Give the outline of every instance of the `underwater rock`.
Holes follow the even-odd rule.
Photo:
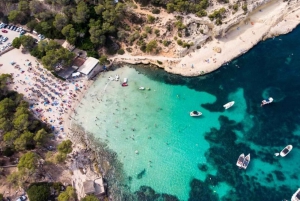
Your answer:
[[[146,169],[144,169],[139,173],[137,175],[137,179],[141,179],[145,174],[146,173]]]
[[[198,164],[198,169],[204,172],[206,172],[208,170],[208,166],[207,165],[202,163],[203,164]]]

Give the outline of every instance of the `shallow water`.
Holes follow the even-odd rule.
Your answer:
[[[215,72],[205,76],[193,78],[187,78],[175,75],[171,75],[159,69],[140,66],[121,68],[102,74],[88,92],[82,102],[83,106],[77,109],[76,123],[81,123],[85,130],[91,132],[117,154],[117,158],[122,165],[120,172],[125,176],[123,183],[129,186],[131,192],[136,194],[138,200],[158,200],[164,198],[168,200],[163,193],[175,196],[180,200],[245,200],[277,200],[290,199],[291,195],[300,187],[298,175],[300,168],[296,161],[299,157],[300,151],[297,145],[299,141],[299,90],[300,82],[299,75],[300,59],[299,40],[300,29],[298,28],[291,34],[262,42],[246,54],[242,56]],[[240,153],[251,154],[251,161],[247,170],[239,170],[235,164]],[[286,158],[275,157],[274,154],[284,148],[287,144],[291,144],[295,147]],[[129,87],[121,87],[120,82],[108,80],[108,76],[120,75],[122,81],[124,77],[128,78]],[[274,97],[274,103],[260,108],[260,101],[270,96]],[[203,113],[202,117],[195,118],[188,116],[191,110],[197,110]],[[224,110],[223,105],[233,99],[236,103],[231,109]],[[139,90],[140,85],[151,90]],[[154,191],[145,187],[140,189],[141,185],[151,187]]]

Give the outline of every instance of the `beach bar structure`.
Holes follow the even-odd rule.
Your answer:
[[[88,57],[86,61],[84,62],[82,66],[79,67],[78,72],[80,72],[84,77],[85,75],[86,79],[90,79],[96,75],[96,74],[100,72],[102,68],[101,67],[99,63],[98,59],[96,59],[92,57]]]

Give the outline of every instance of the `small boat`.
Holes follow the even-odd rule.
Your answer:
[[[293,195],[291,199],[291,201],[300,201],[300,188],[298,188],[298,189]]]
[[[119,81],[119,76],[117,74],[115,77],[115,81]]]
[[[128,84],[126,83],[122,83],[122,87],[128,86]]]
[[[273,98],[271,97],[269,97],[268,100],[263,100],[261,104],[261,106],[272,103],[273,102]]]
[[[123,83],[127,83],[128,81],[127,77],[126,79],[125,77]]]
[[[108,79],[111,81],[115,79],[114,78],[110,76]]]
[[[139,87],[139,90],[145,90],[145,88],[143,87]]]
[[[195,117],[200,116],[203,114],[201,112],[197,111],[192,111],[191,113],[190,111],[190,116]]]
[[[244,161],[241,167],[241,168],[246,169],[250,162],[250,154],[248,154],[244,159]]]
[[[232,102],[229,102],[222,106],[225,108],[226,109],[227,109],[233,106],[235,102],[234,101],[230,101]]]
[[[293,146],[292,145],[288,145],[280,152],[280,156],[283,157],[284,157],[292,150]]]
[[[241,168],[243,164],[245,157],[244,153],[242,153],[239,157],[236,164],[239,168]]]

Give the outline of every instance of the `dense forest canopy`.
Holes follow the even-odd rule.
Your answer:
[[[23,95],[13,91],[9,91],[6,83],[11,82],[12,80],[11,76],[3,73],[0,77],[0,139],[1,141],[0,146],[0,150],[2,150],[4,155],[8,156],[12,155],[14,151],[23,151],[33,149],[44,144],[49,137],[51,137],[49,127],[40,121],[35,118],[29,109],[29,104],[23,100]]]

